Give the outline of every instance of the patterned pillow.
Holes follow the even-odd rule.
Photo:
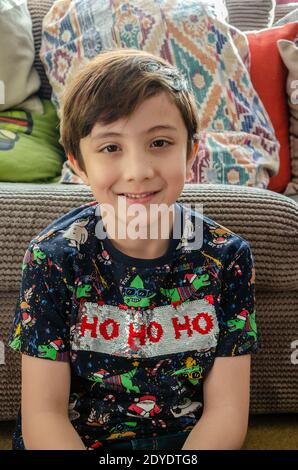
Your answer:
[[[267,188],[270,176],[278,171],[278,144],[268,116],[251,84],[249,73],[244,63],[249,56],[249,52],[245,35],[211,15],[209,7],[195,0],[169,2],[165,0],[136,0],[132,1],[114,0],[99,2],[92,0],[61,0],[56,2],[44,19],[41,57],[53,90],[53,100],[58,108],[61,95],[68,79],[75,74],[78,68],[105,49],[114,47],[143,49],[164,58],[178,67],[188,80],[193,90],[200,111],[201,133],[201,143],[199,152],[193,166],[193,174],[189,182],[235,184]]]

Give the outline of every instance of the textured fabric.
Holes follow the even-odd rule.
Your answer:
[[[288,2],[290,3],[276,5],[275,10],[274,19],[273,23],[275,24],[276,23],[292,12],[296,9],[297,9],[297,2]]]
[[[288,197],[290,198],[296,202],[297,202],[298,205],[298,193],[296,194],[295,194],[291,196]]]
[[[42,22],[45,15],[49,10],[54,2],[54,0],[27,0],[28,8],[31,17],[32,23],[32,29],[34,41],[35,56],[33,64],[39,75],[41,82],[41,86],[39,92],[40,97],[46,99],[50,99],[52,91],[49,83],[42,63],[39,56],[40,46],[41,48],[42,30]]]
[[[51,87],[45,72],[44,67],[40,59],[39,55],[41,44],[42,22],[44,17],[54,3],[54,0],[27,0],[28,8],[31,17],[35,51],[34,67],[38,72],[41,82],[41,86],[38,94],[43,98],[50,99],[52,91]],[[217,17],[222,20],[227,20],[228,15],[224,0],[206,0],[212,10]]]
[[[292,195],[298,192],[298,48],[293,41],[283,40],[279,40],[278,45],[279,51],[284,63],[288,69],[287,86],[288,103],[290,112],[290,140],[291,158],[292,178],[286,189],[285,194],[288,195]],[[298,21],[297,23],[297,31],[298,29]]]
[[[228,10],[228,22],[235,27],[243,31],[248,31],[257,30],[271,26],[274,18],[274,14],[275,0],[248,0],[225,0]]]
[[[199,152],[192,168],[192,176],[189,182],[223,183],[262,187],[266,187],[269,181],[269,176],[278,170],[278,144],[266,112],[252,86],[247,68],[239,56],[238,46],[245,58],[248,53],[245,35],[212,17],[196,0],[167,2],[163,0],[141,0],[123,3],[119,0],[113,0],[103,3],[90,0],[83,0],[73,3],[68,0],[61,0],[55,4],[45,18],[41,56],[53,89],[53,99],[57,107],[66,83],[76,72],[80,66],[102,51],[112,47],[122,47],[143,49],[162,57],[178,67],[188,80],[194,92],[200,115],[201,133],[201,143]]]
[[[13,329],[9,342],[12,348],[23,353],[48,360],[71,362],[71,378],[69,418],[87,448],[114,439],[143,438],[183,433],[192,429],[203,413],[203,383],[217,356],[231,357],[255,352],[257,337],[254,294],[255,276],[251,252],[247,242],[224,227],[194,211],[187,212],[183,205],[177,204],[172,237],[165,255],[151,260],[130,257],[118,250],[103,234],[101,205],[88,203],[64,215],[44,229],[31,241],[23,261],[23,276]],[[196,243],[191,241],[194,236],[198,238]]]
[[[272,26],[279,26],[292,22],[297,22],[298,20],[298,4],[296,4],[297,6],[297,8],[289,13],[287,15],[283,17]]]
[[[55,108],[50,100],[43,100],[44,114],[40,115],[36,113],[32,113],[19,110],[13,110],[0,112],[0,181],[17,182],[56,182],[61,172],[62,163],[64,159],[64,151],[57,141],[59,140],[58,121]]]
[[[287,69],[283,63],[277,47],[277,41],[280,39],[287,39],[292,40],[296,37],[298,29],[298,23],[290,23],[284,26],[265,29],[257,32],[247,34],[248,39],[251,52],[251,67],[250,72],[252,81],[270,117],[280,144],[280,166],[278,174],[271,178],[268,188],[273,191],[282,192],[285,190],[291,178],[291,168],[289,144],[289,112],[286,94]],[[270,60],[264,60],[264,57],[270,57]]]
[[[4,100],[0,99],[0,110],[5,110],[17,106],[27,110],[42,113],[43,110],[40,99],[36,96],[26,103],[27,98],[38,91],[40,86],[40,80],[36,71],[33,67],[34,55],[34,50],[33,39],[31,30],[32,26],[31,20],[25,0],[16,2],[11,0],[5,2],[1,2],[0,9],[0,80],[4,85]]]

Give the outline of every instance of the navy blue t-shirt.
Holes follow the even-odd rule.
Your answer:
[[[253,260],[249,245],[243,238],[197,212],[191,210],[191,230],[185,226],[181,238],[171,237],[167,251],[163,256],[153,259],[137,259],[120,252],[108,238],[99,237],[101,223],[100,206],[95,202],[81,206],[56,220],[31,241],[23,261],[21,289],[17,305],[14,324],[9,343],[12,348],[34,357],[57,361],[69,361],[71,366],[71,390],[69,404],[69,418],[87,448],[94,448],[116,439],[132,439],[190,432],[203,412],[203,382],[217,356],[235,356],[255,352],[257,343],[254,301],[254,273]],[[14,436],[14,448],[23,448],[19,415],[18,426]],[[196,230],[201,230],[202,244],[194,248],[191,241]],[[187,207],[177,203],[175,223],[185,215]]]

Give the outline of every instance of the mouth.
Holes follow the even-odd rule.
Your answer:
[[[151,191],[153,192],[133,193],[121,193],[117,195],[120,197],[124,197],[127,202],[132,203],[136,202],[141,203],[145,203],[150,201],[156,194],[160,192],[161,191]]]

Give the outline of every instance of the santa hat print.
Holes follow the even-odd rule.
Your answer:
[[[249,314],[248,310],[244,309],[243,309],[237,317],[238,319],[243,320],[245,321],[248,317],[248,313]]]

